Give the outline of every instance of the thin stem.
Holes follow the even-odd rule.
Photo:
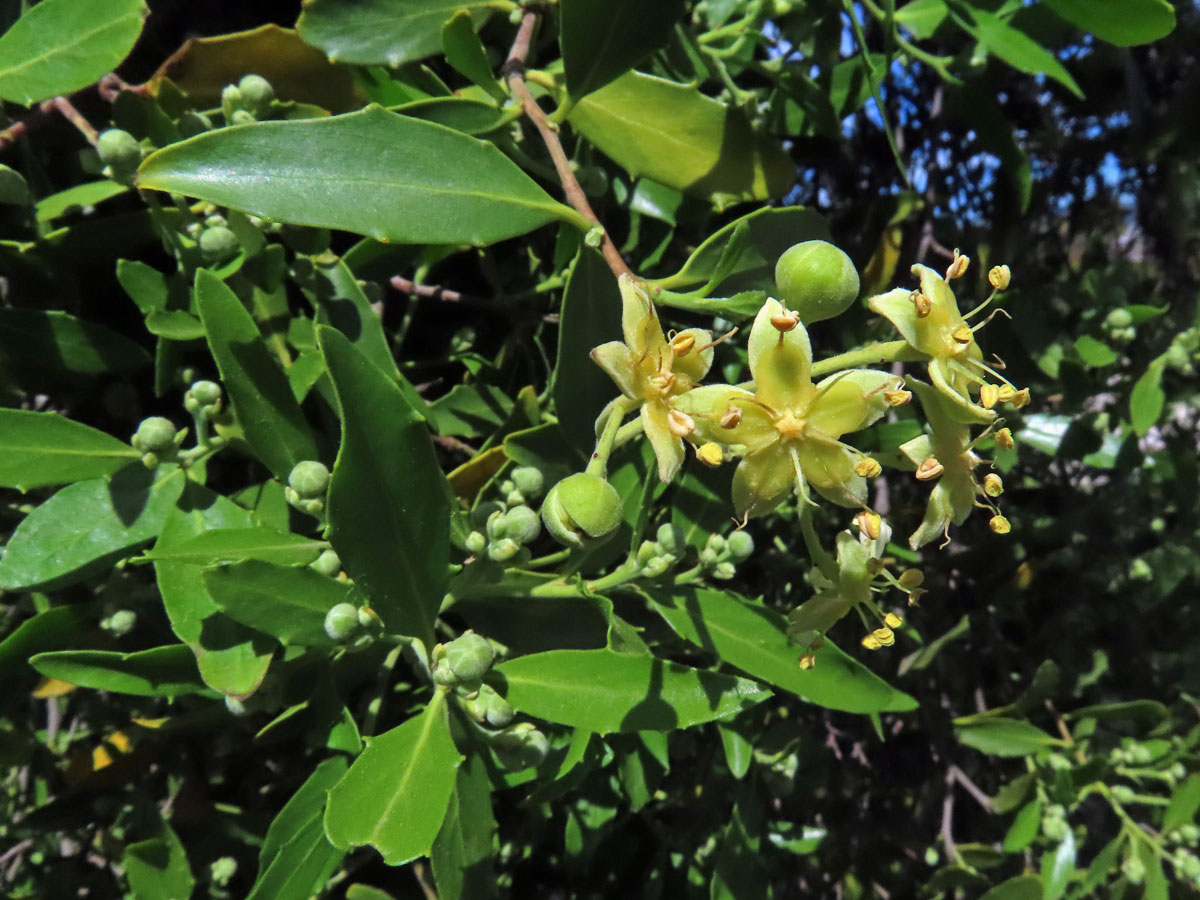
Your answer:
[[[617,435],[624,417],[629,411],[633,402],[623,397],[611,407],[609,414],[595,448],[586,468],[588,474],[606,477],[608,460],[612,452]]]
[[[557,129],[534,99],[525,81],[525,65],[539,14],[533,10],[527,10],[524,14],[515,40],[503,69],[513,96],[519,100],[526,115],[535,125],[553,161],[568,202],[580,215],[584,229],[599,228],[602,234],[601,251],[614,276],[633,275],[591,207],[576,177],[558,136]]]
[[[66,97],[60,96],[46,102],[51,107],[61,113],[88,141],[91,145],[96,146],[98,139],[98,132],[83,116]]]
[[[813,364],[810,375],[814,378],[822,377],[844,369],[886,363],[904,361],[912,362],[927,360],[927,356],[914,349],[904,340],[884,342],[876,342],[861,348],[836,355]]]
[[[881,79],[877,81],[873,65],[871,61],[864,33],[855,12],[852,0],[843,0],[843,5],[850,23],[863,65],[881,121],[882,128],[889,147],[899,171],[907,186],[911,187],[910,180],[890,125],[889,117],[880,92]]]
[[[565,549],[530,560],[521,567],[525,569],[533,569],[556,564],[565,560],[569,557],[572,551],[569,549]]]
[[[837,563],[821,545],[813,524],[811,511],[807,504],[802,502],[799,515],[801,533],[810,557],[829,581],[837,584],[838,574]]]

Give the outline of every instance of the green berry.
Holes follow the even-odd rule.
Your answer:
[[[513,540],[520,544],[529,544],[539,536],[541,529],[541,522],[538,513],[528,506],[520,505],[514,507],[504,514],[506,534]]]
[[[201,233],[198,241],[201,254],[206,261],[213,262],[223,261],[236,253],[239,248],[239,241],[233,231],[223,226],[207,227]]]
[[[494,651],[490,642],[485,638],[473,632],[469,631],[445,646],[444,664],[450,670],[458,681],[470,683],[479,681],[491,666],[494,659]]]
[[[326,494],[330,478],[329,470],[321,462],[309,460],[297,463],[290,472],[288,479],[288,484],[299,497],[306,499],[322,498]]]
[[[320,555],[309,567],[321,574],[332,577],[336,576],[341,570],[342,565],[340,558],[336,552],[331,549],[326,549]]]
[[[511,480],[515,489],[527,498],[534,498],[541,495],[544,485],[544,477],[539,469],[532,467],[518,467],[511,472]]]
[[[347,637],[359,627],[359,621],[358,608],[349,602],[343,602],[335,605],[327,613],[324,623],[325,631],[332,640],[340,641]]]
[[[213,405],[221,401],[222,395],[222,391],[220,385],[212,381],[206,380],[202,380],[194,383],[190,388],[190,392],[197,401],[204,405]]]
[[[712,572],[712,576],[717,579],[723,580],[727,580],[731,579],[735,576],[736,572],[735,566],[730,561],[720,561],[714,568]]]
[[[478,556],[485,552],[488,546],[488,541],[486,535],[478,531],[472,531],[466,538],[464,542],[465,549],[473,555]]]
[[[524,722],[510,726],[492,737],[492,746],[504,766],[511,770],[518,770],[537,766],[544,760],[549,748],[548,741],[544,734],[531,723]]]
[[[501,539],[489,543],[487,547],[487,553],[489,558],[496,562],[508,562],[518,555],[520,551],[520,544],[509,538],[499,538]]]
[[[163,417],[155,417],[146,418],[140,424],[131,442],[135,449],[144,452],[154,453],[160,455],[174,449],[176,445],[177,430],[171,421]]]
[[[239,81],[238,88],[242,100],[246,107],[257,116],[261,116],[269,112],[275,95],[272,85],[264,78],[256,74],[248,74]]]
[[[567,477],[552,487],[543,502],[542,518],[548,532],[558,541],[569,547],[579,548],[600,543],[615,533],[622,521],[623,503],[615,488],[602,478],[583,471]]]
[[[731,533],[727,540],[727,549],[734,563],[740,563],[749,558],[754,552],[754,542],[752,537],[747,531],[739,530]]]
[[[778,298],[806,324],[834,317],[845,311],[857,298],[860,288],[859,276],[850,258],[836,246],[824,241],[807,241],[792,246],[780,256],[775,271]]]
[[[128,177],[136,170],[142,159],[141,147],[135,138],[129,133],[120,129],[108,129],[100,134],[97,139],[96,150],[103,164],[108,167],[115,177]]]
[[[686,540],[683,530],[679,527],[670,523],[665,523],[658,528],[656,535],[656,543],[663,553],[670,554],[677,557],[682,555]]]

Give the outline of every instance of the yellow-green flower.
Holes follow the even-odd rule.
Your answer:
[[[739,516],[764,514],[778,505],[795,488],[806,498],[806,484],[834,502],[852,507],[865,504],[865,481],[854,469],[862,455],[840,441],[841,436],[872,424],[888,407],[882,392],[899,387],[901,379],[886,372],[871,370],[844,370],[814,385],[811,378],[812,351],[806,329],[775,300],[769,298],[755,320],[748,341],[749,365],[756,385],[753,392],[724,384],[697,388],[678,400],[679,409],[691,416],[701,439],[718,442],[743,455],[733,478],[733,500]]]
[[[684,437],[690,435],[694,427],[692,420],[677,408],[677,399],[692,389],[708,373],[713,357],[711,333],[694,327],[675,334],[669,342],[664,334],[653,304],[642,285],[630,276],[622,275],[619,280],[622,303],[622,327],[624,340],[604,343],[591,351],[591,357],[612,379],[625,397],[639,402],[642,424],[656,455],[661,480],[665,482],[673,478],[685,458]],[[611,404],[601,415],[601,423],[613,408]]]
[[[957,421],[972,424],[989,424],[997,414],[990,408],[999,400],[1011,400],[1019,406],[1029,397],[1026,391],[1018,392],[990,366],[983,362],[983,354],[966,319],[960,312],[956,298],[946,278],[926,266],[914,265],[911,270],[920,279],[920,290],[914,291],[900,288],[869,299],[869,308],[889,320],[912,347],[929,357],[928,369],[931,382],[952,404],[948,411]],[[966,267],[966,257],[957,257],[951,274],[960,274]],[[988,384],[985,374],[994,376],[1006,385],[1007,391]],[[983,387],[982,403],[975,401]]]

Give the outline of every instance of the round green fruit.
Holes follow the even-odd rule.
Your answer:
[[[784,252],[778,260],[775,271],[778,298],[806,324],[834,317],[845,311],[857,298],[860,288],[859,277],[851,260],[842,250],[825,241],[814,240],[796,244]]]
[[[551,536],[568,547],[579,548],[600,543],[615,533],[622,521],[623,506],[619,493],[606,481],[597,475],[581,472],[567,477],[552,487],[544,500],[541,512],[543,522]]]

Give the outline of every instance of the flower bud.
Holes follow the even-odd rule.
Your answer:
[[[171,421],[163,417],[155,417],[146,418],[140,424],[131,441],[133,447],[142,452],[153,453],[160,456],[174,450],[177,446],[179,434]]]
[[[524,722],[510,726],[492,737],[492,748],[504,766],[512,771],[538,766],[548,753],[549,745],[546,736],[531,723]]]
[[[239,82],[237,87],[243,102],[248,110],[260,117],[269,113],[275,96],[272,86],[266,79],[256,74],[247,74]]]
[[[469,710],[476,719],[493,727],[502,728],[510,724],[515,715],[515,711],[511,705],[493,689],[486,684],[482,684],[479,689],[477,697],[468,703]]]
[[[323,498],[327,490],[330,478],[329,469],[318,461],[308,460],[297,463],[289,473],[288,486],[301,498],[306,499]]]
[[[778,299],[802,321],[807,324],[831,318],[844,312],[858,297],[860,286],[859,276],[851,260],[842,250],[825,241],[813,240],[794,245],[782,254],[776,264],[775,275]]]
[[[488,544],[486,535],[478,531],[471,531],[464,540],[464,546],[467,551],[474,556],[478,556],[482,554],[486,551]]]
[[[1112,785],[1110,790],[1114,799],[1121,803],[1129,803],[1134,801],[1136,795],[1134,790],[1127,785],[1122,784]]]
[[[984,477],[983,487],[984,493],[988,496],[993,498],[998,497],[1003,494],[1004,490],[1002,479],[994,473],[990,473]]]
[[[520,545],[515,541],[509,538],[501,538],[488,544],[487,550],[487,554],[490,559],[496,562],[507,562],[513,559],[520,551]]]
[[[332,640],[341,641],[347,637],[359,627],[359,621],[358,608],[346,601],[335,605],[327,612],[324,623],[324,627],[327,634]]]
[[[541,523],[539,515],[528,506],[520,505],[514,507],[504,514],[506,535],[519,544],[529,544],[539,536],[541,529]]]
[[[494,650],[489,640],[469,630],[458,638],[445,645],[445,655],[442,664],[448,667],[458,681],[470,683],[478,682],[491,666],[494,660]]]
[[[643,577],[650,578],[655,578],[659,577],[668,571],[671,565],[671,560],[665,556],[654,555],[649,558],[642,568],[641,573]]]
[[[993,266],[989,271],[988,276],[989,284],[997,290],[1003,291],[1008,288],[1011,281],[1011,272],[1009,266],[1005,265]]]
[[[497,509],[489,515],[485,526],[488,539],[492,541],[497,541],[508,536],[507,527],[507,518],[505,513]]]
[[[358,608],[357,613],[358,621],[360,626],[376,631],[382,631],[384,626],[382,620],[379,616],[370,606],[365,605]]]
[[[931,481],[940,477],[944,470],[943,466],[935,457],[930,457],[922,461],[916,470],[915,477],[921,481]]]
[[[726,560],[717,563],[712,572],[712,577],[721,580],[729,580],[736,576],[736,570],[733,563]]]
[[[1122,308],[1118,308],[1110,311],[1106,316],[1103,322],[1104,327],[1108,329],[1121,329],[1129,327],[1134,324],[1134,320],[1133,316],[1128,309]]]
[[[861,477],[868,478],[873,478],[878,476],[882,471],[882,466],[878,461],[870,457],[864,457],[857,462],[854,467],[855,474]]]
[[[332,549],[328,549],[323,551],[317,559],[308,566],[310,568],[326,576],[335,577],[341,570],[342,566],[340,558],[336,552]]]
[[[660,552],[680,556],[685,546],[686,539],[682,529],[672,523],[665,523],[658,528],[656,535],[656,543]]]
[[[731,532],[727,540],[727,549],[732,560],[736,563],[742,563],[754,553],[754,541],[751,535],[742,529]]]
[[[724,553],[727,545],[726,539],[722,536],[718,534],[711,534],[706,542],[705,549],[715,554],[720,555]]]
[[[903,571],[898,578],[898,582],[904,590],[909,591],[922,585],[924,581],[924,577],[923,573],[920,569],[910,568]]]
[[[567,477],[552,487],[543,502],[541,513],[547,531],[559,542],[569,547],[581,548],[601,542],[614,534],[622,523],[623,503],[615,488],[602,478],[591,473],[581,472]]]
[[[639,567],[644,567],[654,558],[660,555],[658,546],[656,542],[648,540],[644,540],[639,547],[635,555],[635,560]]]
[[[114,128],[103,131],[98,135],[96,149],[101,161],[116,179],[127,179],[135,172],[142,159],[142,150],[137,140],[129,132]]]
[[[532,467],[518,467],[511,472],[510,477],[516,490],[520,492],[527,499],[536,497],[541,495],[544,485],[544,477],[539,469]]]
[[[137,614],[131,610],[118,610],[101,622],[101,627],[118,637],[122,637],[133,630],[137,622]]]
[[[234,232],[228,228],[223,226],[205,228],[201,233],[198,242],[201,254],[207,262],[221,262],[234,255],[239,248],[239,241]]]

